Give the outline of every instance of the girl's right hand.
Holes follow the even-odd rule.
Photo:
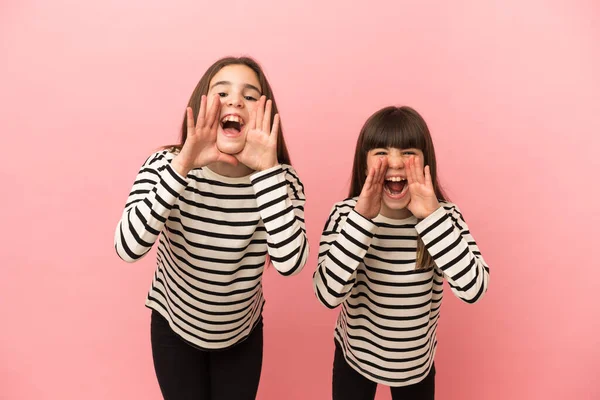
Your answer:
[[[235,157],[220,152],[216,146],[217,132],[220,122],[219,118],[221,102],[216,94],[210,109],[207,113],[207,99],[204,94],[201,98],[201,103],[196,125],[194,121],[192,108],[187,107],[187,137],[179,154],[172,160],[171,165],[180,175],[185,177],[191,169],[203,167],[214,162],[225,162],[235,166],[239,164]]]
[[[380,213],[383,191],[383,186],[387,170],[387,158],[378,159],[376,164],[370,169],[354,210],[366,218],[371,219],[375,218]]]

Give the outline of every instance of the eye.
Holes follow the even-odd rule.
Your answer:
[[[384,156],[388,154],[384,151],[380,150],[381,151],[377,151],[373,154],[376,156]]]
[[[228,94],[224,92],[220,92],[218,93],[219,97],[226,97],[227,95]]]
[[[416,152],[412,150],[407,150],[409,151],[405,151],[401,154],[405,155],[409,155],[408,156],[412,155],[416,155]]]
[[[245,100],[250,101],[257,101],[257,99],[255,97],[247,95],[248,96],[244,96]]]

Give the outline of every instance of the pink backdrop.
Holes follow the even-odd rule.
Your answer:
[[[155,264],[152,255],[133,265],[122,263],[113,252],[113,233],[138,167],[157,146],[175,141],[186,102],[199,77],[212,61],[224,55],[251,54],[263,64],[276,94],[294,164],[306,184],[308,233],[312,251],[306,271],[294,278],[279,277],[272,268],[266,275],[265,356],[259,399],[330,399],[333,324],[337,314],[320,306],[310,289],[320,233],[332,203],[346,196],[355,140],[366,117],[386,104],[409,104],[425,115],[434,136],[442,179],[451,198],[461,207],[491,269],[490,290],[481,303],[471,306],[461,303],[448,292],[443,306],[437,360],[437,399],[599,399],[600,319],[598,294],[598,196],[600,112],[600,3],[594,0],[384,1],[352,2],[339,0],[267,1],[183,1],[169,7],[165,1],[113,0],[100,2],[4,0],[0,6],[0,147],[3,151],[0,304],[0,399],[160,399],[149,347],[149,312],[143,305]],[[389,391],[380,389],[377,399],[389,399]]]

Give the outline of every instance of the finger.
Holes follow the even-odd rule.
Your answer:
[[[256,129],[262,130],[262,124],[264,116],[265,108],[266,97],[265,96],[261,96],[256,110]]]
[[[387,157],[384,157],[382,160],[380,168],[381,172],[380,183],[383,185],[385,181],[386,176],[388,167],[388,161]]]
[[[373,180],[375,173],[375,168],[371,168],[368,173],[367,177],[363,186],[362,193],[364,193],[368,192],[371,188]]]
[[[245,126],[246,131],[252,130],[256,128],[256,121],[257,113],[257,109],[254,109],[250,114],[250,120]]]
[[[275,114],[274,119],[273,126],[270,135],[270,139],[274,146],[276,147],[277,145],[279,130],[280,119],[279,114]]]
[[[190,106],[186,108],[187,128],[187,135],[189,135],[193,134],[194,130],[194,121],[193,110]]]
[[[418,175],[416,165],[416,160],[414,156],[411,158],[410,164],[411,162],[411,171],[413,182],[417,183],[419,182],[418,177]]]
[[[411,165],[412,159],[413,158],[409,158],[406,163],[406,176],[408,184],[408,185],[412,185],[412,184],[414,181],[413,173],[413,169]]]
[[[382,189],[385,178],[386,170],[386,163],[387,159],[385,158],[380,158],[378,163],[377,165],[378,167],[376,179],[376,184],[378,187],[377,189],[378,191]]]
[[[218,95],[214,95],[212,101],[213,99],[213,102],[206,118],[205,122],[205,126],[210,126],[211,128],[216,127],[215,124],[217,120],[218,122],[218,116],[220,112],[220,107],[221,103],[219,98]]]
[[[267,100],[266,103],[265,112],[263,117],[262,126],[262,130],[265,132],[270,132],[271,120],[272,100]]]
[[[433,186],[430,168],[428,164],[425,168],[424,173],[425,171],[425,183],[428,187],[433,188]]]
[[[217,98],[216,104],[217,102],[215,117],[213,122],[211,125],[211,129],[216,131],[220,125],[221,121],[221,115],[220,117],[222,105],[219,98]]]
[[[198,113],[196,126],[202,126],[203,124],[207,106],[207,97],[204,95],[201,96],[201,101],[199,113]]]
[[[377,159],[374,166],[375,172],[374,177],[373,175],[373,180],[372,185],[377,186],[381,185],[381,181],[382,175],[381,170],[382,162],[383,162],[381,158],[380,158],[378,159]]]
[[[218,157],[217,161],[220,161],[236,166],[240,163],[239,162],[237,158],[231,155],[220,153]]]
[[[424,172],[423,167],[423,162],[421,158],[419,157],[415,157],[415,171],[416,177],[418,182],[424,184],[425,182]]]

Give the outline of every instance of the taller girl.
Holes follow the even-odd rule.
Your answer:
[[[262,362],[263,339],[261,318],[264,301],[261,283],[264,266],[268,255],[275,269],[284,275],[297,274],[305,264],[309,249],[305,233],[303,185],[292,167],[283,138],[273,92],[260,66],[251,58],[224,58],[214,63],[203,75],[192,94],[183,120],[180,145],[153,153],[139,170],[115,233],[115,249],[123,260],[133,262],[144,256],[158,239],[157,266],[145,304],[152,309],[151,336],[154,366],[164,399],[255,399],[258,387]]]

